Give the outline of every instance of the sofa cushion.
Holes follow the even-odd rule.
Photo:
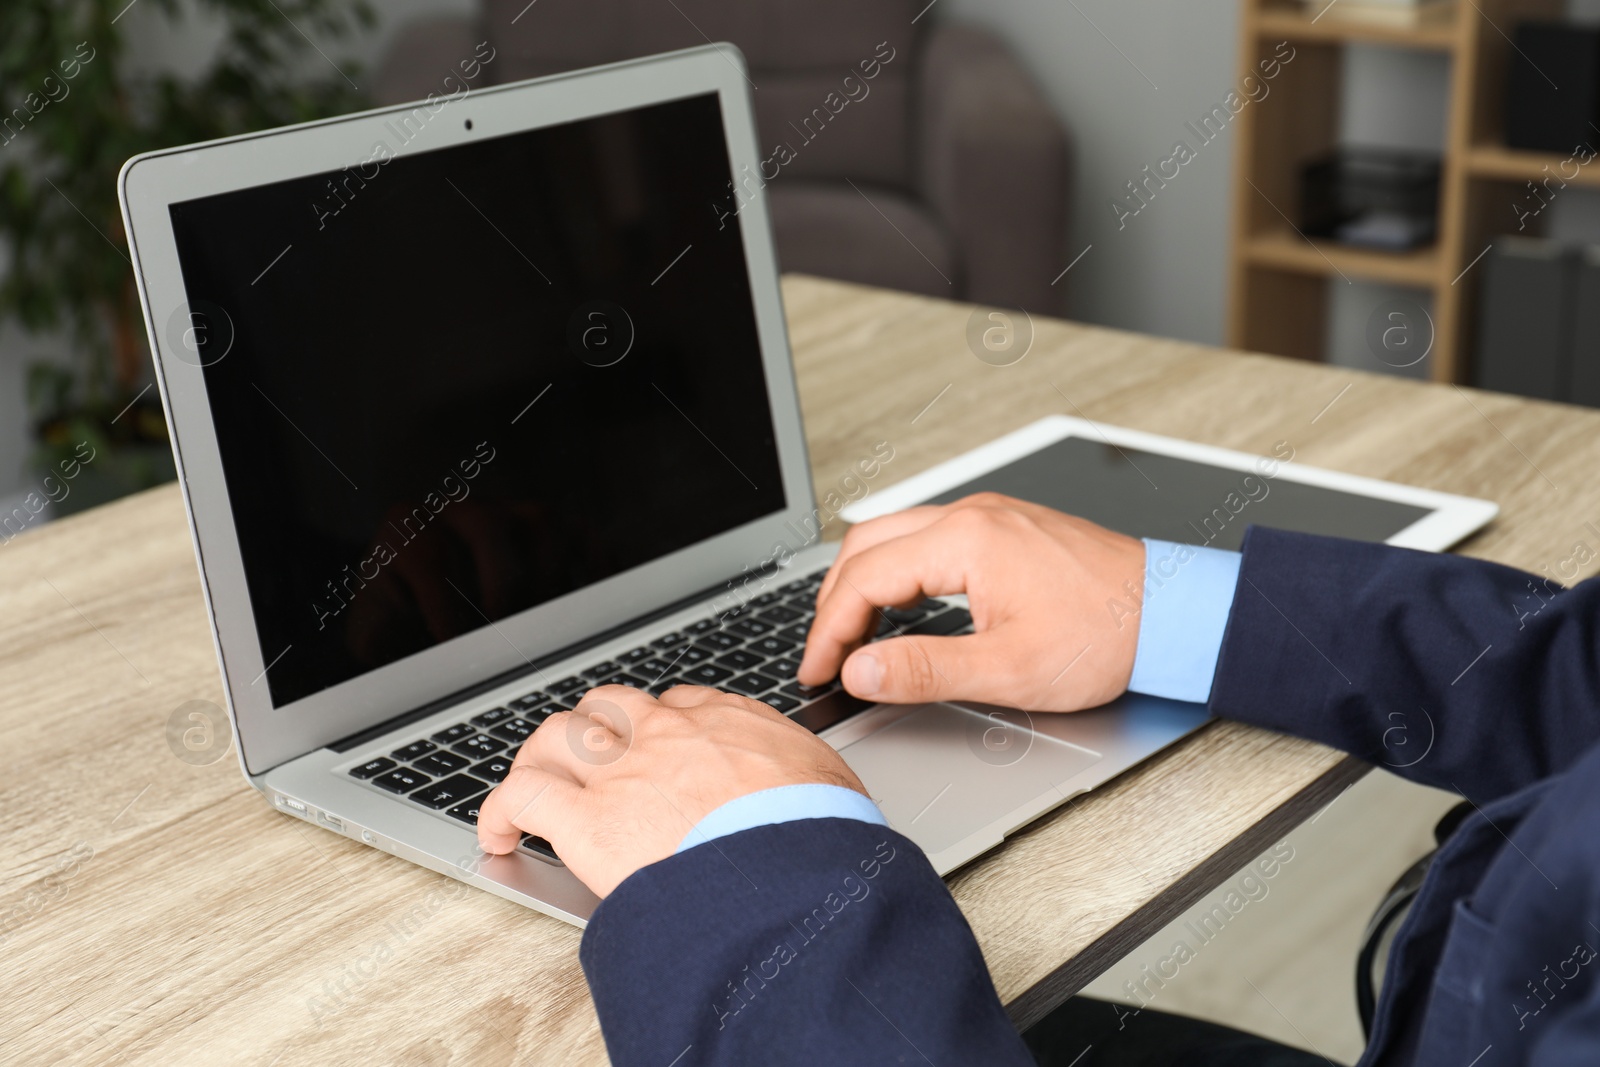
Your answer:
[[[769,185],[767,192],[781,269],[948,298],[956,294],[959,282],[955,251],[944,229],[922,207],[898,192],[886,188],[788,181]]]
[[[795,155],[785,174],[799,178],[843,178],[909,188],[913,25],[914,5],[908,0],[764,0],[536,0],[484,0],[485,34],[497,53],[489,74],[500,83],[724,40],[734,43],[746,57],[760,142],[767,153],[785,142]]]

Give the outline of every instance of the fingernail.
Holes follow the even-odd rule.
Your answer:
[[[861,652],[851,657],[846,664],[846,685],[849,690],[859,695],[869,695],[877,693],[881,687],[883,676],[882,663],[870,652]]]

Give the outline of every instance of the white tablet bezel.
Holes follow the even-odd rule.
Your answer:
[[[259,775],[274,766],[498,675],[736,575],[792,541],[815,507],[765,196],[746,191],[738,214],[786,501],[785,509],[282,706],[275,707],[262,680],[273,664],[260,647],[203,374],[184,354],[168,323],[187,324],[189,307],[169,212],[171,203],[362,165],[382,142],[395,158],[697,95],[717,94],[733,175],[757,172],[761,158],[742,56],[732,45],[718,44],[437,99],[137,156],[126,163],[119,178],[119,195],[172,441],[240,757],[247,775]],[[394,123],[410,115],[415,138],[395,147]]]
[[[912,507],[1066,438],[1075,437],[1243,472],[1259,473],[1258,465],[1265,461],[1276,463],[1273,479],[1320,487],[1428,509],[1430,513],[1385,540],[1388,545],[1441,552],[1485,526],[1498,514],[1499,506],[1491,501],[1450,494],[1325,469],[1061,415],[1047,417],[879,491],[842,509],[841,515],[848,523],[858,523]]]

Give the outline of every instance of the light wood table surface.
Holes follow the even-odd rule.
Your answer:
[[[180,495],[169,485],[0,543],[0,829],[1,1060],[9,1064],[250,1065],[604,1063],[604,1047],[576,958],[579,931],[275,812],[243,781],[233,754],[203,767],[177,760],[165,737],[169,715],[187,700],[223,701]],[[1006,368],[981,363],[967,347],[968,306],[791,276],[784,287],[819,496],[884,439],[896,452],[876,484],[884,486],[1046,414],[1063,413],[1263,454],[1287,440],[1302,462],[1500,501],[1503,516],[1462,551],[1533,569],[1557,564],[1578,540],[1599,544],[1600,413],[1044,320],[1026,358]],[[1328,749],[1234,724],[1214,723],[1172,749],[1047,817],[949,879],[1017,1023],[1032,1022],[1361,776],[1365,766]]]

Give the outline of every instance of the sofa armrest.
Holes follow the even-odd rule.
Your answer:
[[[929,32],[919,70],[917,176],[920,191],[955,240],[963,268],[966,299],[1054,314],[1060,310],[1063,287],[1050,284],[1064,267],[1071,174],[1070,148],[1066,131],[1027,74],[997,39],[979,28],[942,23]]]
[[[480,20],[472,15],[422,17],[409,21],[397,30],[385,49],[372,78],[370,94],[375,106],[387,106],[425,99],[431,93],[444,98],[461,87],[478,88],[490,82],[475,52],[478,43],[484,39]],[[465,79],[461,63],[474,63],[478,74],[470,81]]]

